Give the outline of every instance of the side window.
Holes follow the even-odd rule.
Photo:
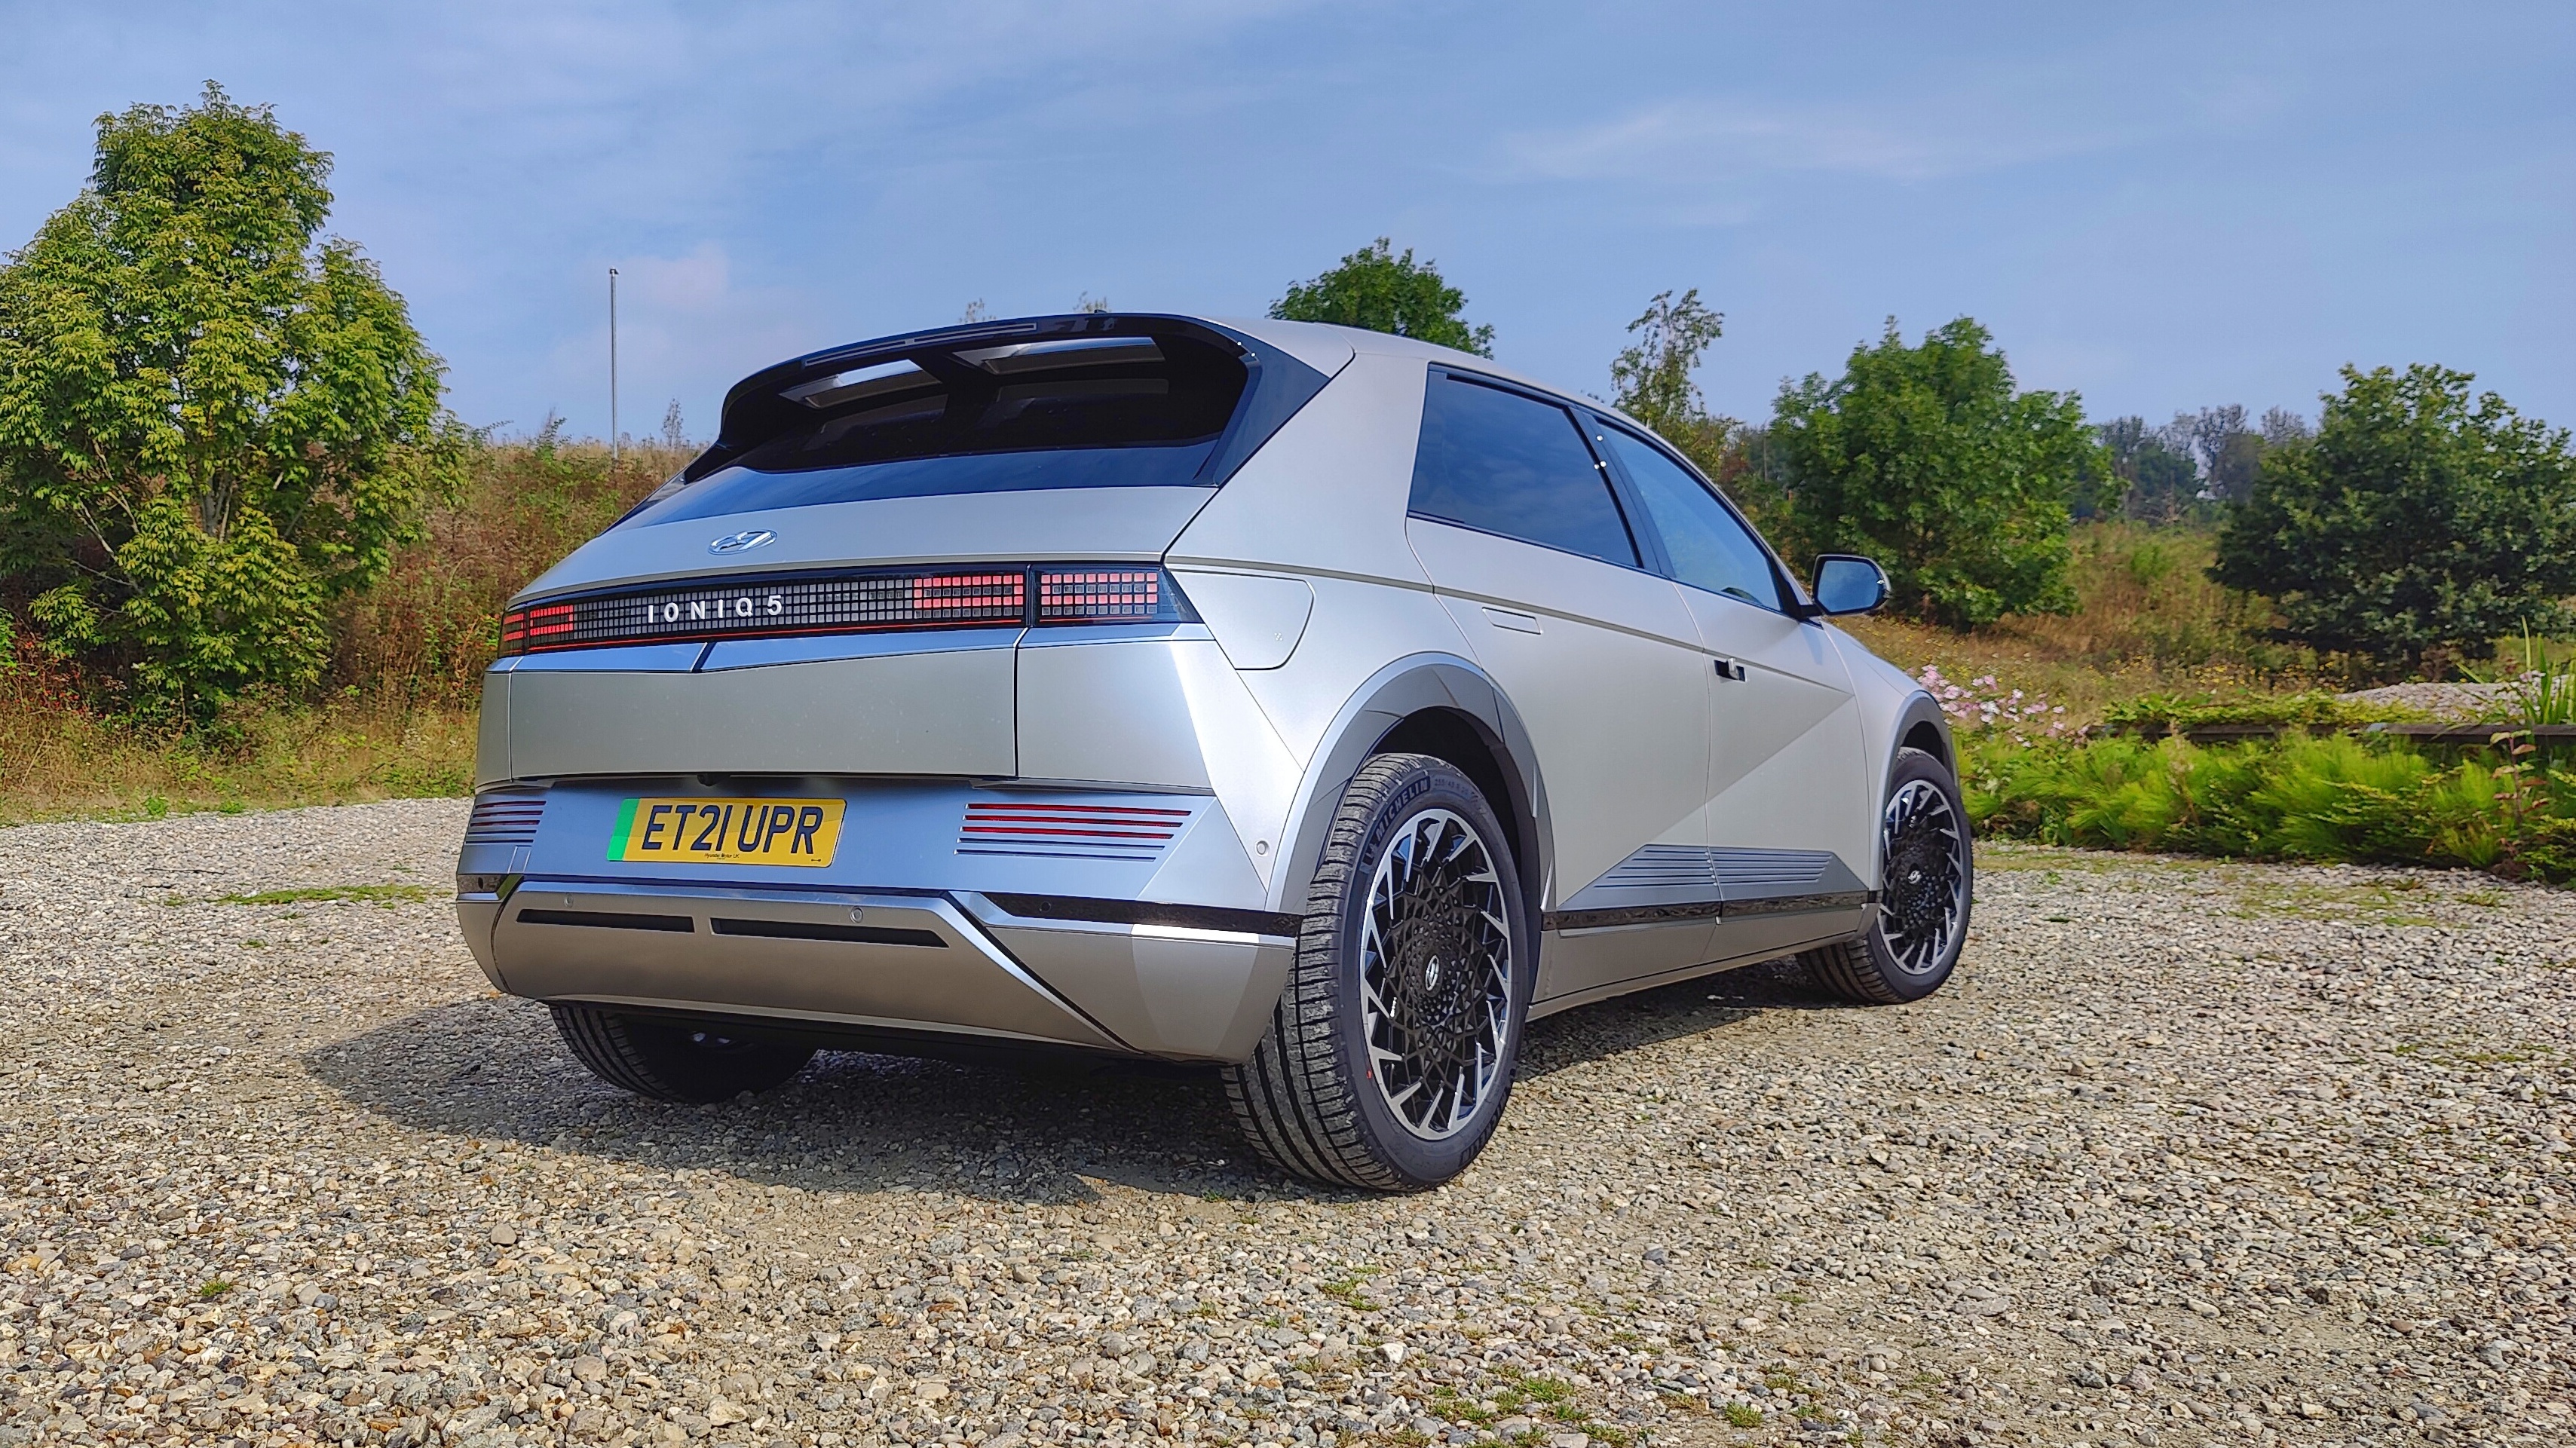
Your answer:
[[[1653,446],[1612,426],[1598,431],[1634,485],[1681,582],[1777,610],[1783,606],[1779,586],[1765,551],[1735,515],[1697,478]]]
[[[1412,513],[1633,567],[1638,565],[1637,551],[1608,484],[1574,420],[1564,408],[1503,390],[1434,374],[1430,378],[1409,507]]]

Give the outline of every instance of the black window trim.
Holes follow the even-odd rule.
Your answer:
[[[1638,502],[1618,470],[1602,455],[1584,426],[1589,409],[1554,395],[1486,374],[1434,363],[1427,368],[1425,402],[1428,406],[1430,384],[1443,378],[1492,389],[1557,408],[1565,414],[1611,494],[1615,511],[1639,561],[1626,563],[1511,534],[1503,533],[1458,519],[1412,510],[1409,478],[1407,516],[1610,566],[1670,579],[1669,565],[1664,562],[1661,542],[1652,528],[1638,526]]]
[[[1600,409],[1587,407],[1580,411],[1604,428],[1614,430],[1664,456],[1705,489],[1759,547],[1770,565],[1779,602],[1773,605],[1753,604],[1792,619],[1800,619],[1806,599],[1789,569],[1763,534],[1735,506],[1726,494],[1678,452],[1644,429],[1626,424]],[[1680,579],[1648,510],[1646,532],[1654,536],[1660,572],[1676,584],[1705,593],[1711,592]],[[1614,455],[1597,448],[1612,475],[1619,477],[1624,494],[1636,496],[1636,485]],[[1733,597],[1719,592],[1712,597]]]

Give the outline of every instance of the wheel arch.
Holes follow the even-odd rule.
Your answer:
[[[1884,754],[1871,762],[1871,788],[1869,792],[1873,821],[1886,802],[1898,751],[1911,747],[1931,754],[1957,778],[1959,765],[1947,718],[1937,701],[1919,688],[1903,697],[1894,709]],[[1877,826],[1872,824],[1867,883],[1874,892],[1884,886],[1885,864]]]
[[[1474,663],[1452,654],[1423,654],[1391,662],[1360,687],[1335,718],[1299,786],[1291,816],[1288,847],[1271,887],[1271,909],[1301,911],[1343,791],[1368,757],[1389,752],[1425,753],[1452,763],[1478,785],[1503,821],[1533,924],[1537,918],[1552,865],[1545,786],[1529,734],[1499,686]]]
[[[1946,717],[1937,702],[1926,693],[1918,691],[1906,698],[1900,706],[1893,734],[1897,748],[1914,747],[1933,755],[1956,774],[1959,767]]]

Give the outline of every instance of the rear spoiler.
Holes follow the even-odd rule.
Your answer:
[[[727,392],[717,438],[671,482],[684,486],[720,470],[774,437],[811,421],[816,414],[793,395],[811,384],[878,364],[909,360],[934,373],[963,368],[951,354],[976,347],[1091,336],[1185,337],[1237,355],[1247,370],[1245,394],[1197,481],[1217,486],[1330,380],[1326,375],[1278,349],[1228,329],[1194,319],[1160,314],[1079,313],[974,323],[830,348],[774,365],[746,377]]]

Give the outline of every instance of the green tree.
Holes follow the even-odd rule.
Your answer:
[[[2327,395],[2314,438],[2289,436],[2264,454],[2249,495],[2222,523],[2213,579],[2275,600],[2281,634],[2319,650],[2362,659],[2379,671],[2441,669],[2524,624],[2547,631],[2568,626],[2567,596],[2576,593],[2576,468],[2567,432],[2521,416],[2493,392],[2471,396],[2472,375],[2420,364],[2404,371],[2343,369],[2343,392]]]
[[[1801,542],[1817,550],[1867,552],[1888,568],[1897,605],[1957,629],[1979,626],[2008,613],[2062,612],[2072,608],[2069,496],[2085,471],[2105,468],[2076,394],[2017,390],[2005,357],[1982,326],[1962,316],[1908,347],[1891,319],[1880,342],[1854,349],[1842,378],[1829,382],[1818,373],[1782,388],[1765,444],[1790,491],[1792,524]]]
[[[0,268],[0,570],[52,648],[129,678],[135,705],[201,719],[248,687],[310,685],[326,660],[328,604],[381,576],[431,488],[451,483],[469,438],[440,407],[441,365],[412,327],[403,303],[351,242],[316,239],[329,209],[329,157],[281,127],[267,108],[235,105],[211,82],[194,108],[139,106],[100,119],[90,184]]]
[[[1411,248],[1396,256],[1389,238],[1381,237],[1312,280],[1290,286],[1285,296],[1271,304],[1269,315],[1275,319],[1344,325],[1403,336],[1490,357],[1494,330],[1490,325],[1472,326],[1459,315],[1466,303],[1462,291],[1447,284],[1431,262],[1416,263]]]
[[[1723,315],[1706,309],[1692,288],[1677,297],[1669,290],[1656,295],[1626,329],[1638,339],[1619,353],[1610,366],[1616,407],[1654,430],[1724,490],[1764,533],[1778,535],[1785,523],[1785,499],[1760,468],[1758,458],[1759,429],[1747,430],[1739,420],[1710,412],[1692,375],[1708,346],[1722,335]]]

